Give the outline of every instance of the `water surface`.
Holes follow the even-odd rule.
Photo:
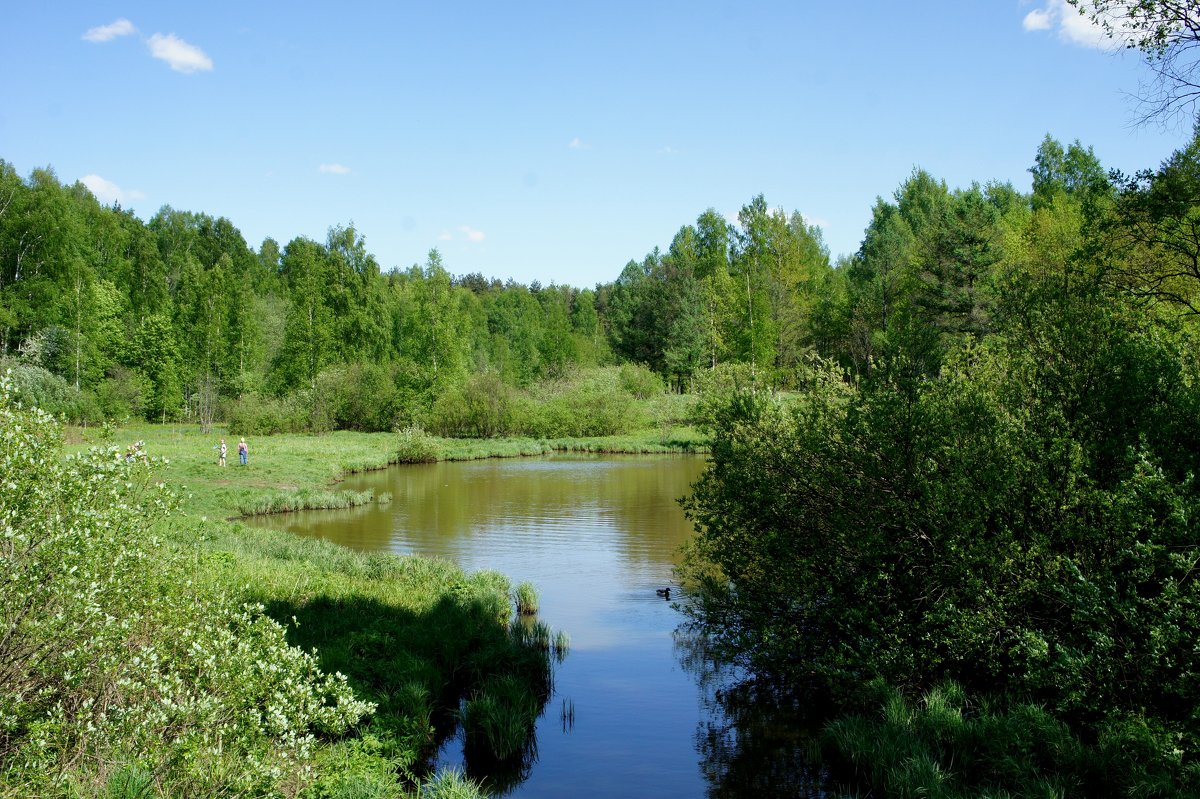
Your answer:
[[[561,456],[405,466],[351,478],[342,488],[393,493],[393,502],[341,511],[313,511],[265,518],[265,524],[328,539],[355,549],[448,558],[470,571],[489,568],[505,573],[514,583],[531,580],[541,593],[541,620],[571,635],[571,654],[556,668],[555,691],[537,727],[537,760],[528,778],[508,795],[518,797],[609,797],[620,794],[666,798],[703,796],[714,787],[710,763],[705,765],[697,743],[712,731],[712,707],[704,698],[694,675],[683,667],[674,634],[682,618],[655,590],[672,585],[674,599],[680,596],[671,572],[693,529],[678,504],[703,469],[704,458],[693,456]],[[442,751],[442,763],[451,766],[462,756],[453,741]]]

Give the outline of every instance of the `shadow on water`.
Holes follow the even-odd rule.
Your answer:
[[[707,784],[706,795],[712,799],[747,799],[751,797],[816,799],[828,796],[827,774],[820,764],[817,742],[825,711],[763,682],[750,679],[742,670],[721,661],[703,632],[686,623],[675,632],[675,650],[681,666],[695,677],[705,713],[695,736],[701,771]]]
[[[336,598],[320,597],[301,603],[275,601],[266,608],[271,616],[287,626],[289,642],[309,652],[316,648],[322,671],[344,673],[358,696],[378,705],[366,731],[382,744],[385,756],[396,758],[397,770],[415,780],[429,775],[434,770],[438,749],[450,739],[462,734],[467,775],[483,781],[494,796],[509,792],[527,777],[537,756],[533,725],[545,709],[553,690],[551,654],[515,633],[494,599],[465,589],[460,595],[442,599],[424,611],[415,612],[363,597]],[[497,715],[516,727],[517,744],[498,758],[487,730],[472,736],[469,709],[473,702],[488,702]],[[415,761],[410,760],[413,751],[420,753]]]

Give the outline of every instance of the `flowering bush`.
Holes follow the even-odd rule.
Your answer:
[[[261,606],[242,606],[217,591],[191,583],[186,557],[151,536],[152,523],[173,511],[174,498],[154,477],[159,464],[138,442],[126,448],[94,449],[77,457],[61,458],[59,424],[46,413],[17,404],[8,377],[0,378],[0,686],[0,795],[96,794],[102,786],[131,773],[149,774],[159,792],[169,795],[295,793],[304,783],[316,736],[342,735],[374,708],[354,698],[343,676],[322,674],[313,656],[286,644],[283,627],[265,616]]]

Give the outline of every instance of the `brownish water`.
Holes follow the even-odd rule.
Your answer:
[[[607,797],[622,794],[663,798],[704,796],[707,784],[696,736],[709,717],[694,675],[681,666],[674,633],[682,617],[655,589],[673,586],[673,569],[692,528],[678,504],[703,469],[704,458],[688,456],[555,456],[544,458],[405,466],[356,477],[340,487],[393,493],[393,502],[342,511],[313,511],[264,518],[263,523],[303,535],[320,536],[355,549],[444,557],[470,570],[489,568],[508,574],[513,583],[532,580],[541,595],[541,620],[571,635],[571,653],[555,672],[555,691],[537,728],[537,760],[528,778],[509,795],[524,797]],[[461,755],[455,741],[442,752],[442,764],[453,766]],[[671,599],[682,596],[676,586]],[[563,718],[573,708],[574,719]]]

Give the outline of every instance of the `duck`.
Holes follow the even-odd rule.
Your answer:
[[[671,589],[669,586],[664,588],[656,589],[656,595],[657,595],[666,599],[670,598]]]

